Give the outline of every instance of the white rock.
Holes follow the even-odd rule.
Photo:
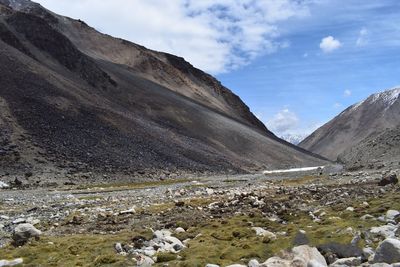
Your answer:
[[[359,218],[362,220],[367,220],[374,219],[374,217],[373,216],[369,214],[366,214],[361,217]]]
[[[206,188],[206,191],[207,195],[213,195],[214,194],[214,190],[210,188]]]
[[[26,221],[26,219],[24,218],[18,218],[12,221],[13,224],[19,224],[27,222]]]
[[[257,260],[253,259],[249,261],[248,266],[249,267],[259,267],[260,265],[260,264]]]
[[[326,260],[325,259],[321,254],[315,247],[311,247],[307,245],[301,245],[303,246],[293,247],[292,251],[295,257],[301,258],[307,263],[311,261],[314,261],[318,263],[322,266],[327,266]]]
[[[204,267],[221,267],[219,265],[213,264],[208,264]]]
[[[114,246],[115,249],[117,253],[120,253],[124,252],[123,247],[122,249],[122,244],[120,243],[116,243]]]
[[[37,238],[43,233],[32,225],[27,223],[23,224],[18,224],[14,231],[13,238],[14,242],[18,245],[21,245],[28,241],[31,237]]]
[[[378,263],[382,262],[385,263],[390,263],[388,264],[400,262],[400,240],[395,239],[391,238],[388,238],[379,244],[374,257],[373,262]]]
[[[363,248],[362,252],[362,256],[364,260],[368,261],[372,261],[375,253],[373,249],[369,247],[365,247],[367,248]]]
[[[122,215],[125,214],[134,214],[136,211],[134,207],[132,207],[132,208],[127,210],[121,211],[118,213]]]
[[[395,217],[400,214],[400,212],[396,210],[388,210],[386,214],[386,220],[394,220]]]
[[[276,240],[277,238],[275,234],[260,227],[252,227],[252,231],[253,230],[255,231],[257,236],[260,236],[267,237],[271,240]]]
[[[179,227],[175,229],[176,234],[177,233],[181,233],[186,232],[185,229],[181,228],[183,227]]]
[[[284,257],[285,258],[275,257],[270,258],[263,263],[258,266],[260,267],[287,267],[298,266],[321,267],[326,267],[327,265],[325,258],[321,254],[315,247],[310,247],[307,245],[301,245],[303,246],[298,246],[292,249],[292,252]]]
[[[349,258],[344,258],[336,260],[335,262],[330,265],[330,266],[334,267],[347,266],[360,266],[361,264],[361,258],[359,257],[353,257]]]
[[[19,259],[9,260],[0,260],[0,267],[4,267],[15,266],[23,263],[23,259],[21,258],[17,258]]]
[[[154,260],[149,257],[148,257],[144,255],[139,255],[139,257],[138,255],[136,259],[137,261],[137,266],[144,267],[150,267],[155,263]]]
[[[395,236],[395,232],[397,228],[396,226],[389,224],[387,225],[385,225],[377,227],[373,227],[370,229],[370,233],[374,236],[378,236],[386,238],[394,237]]]
[[[354,208],[353,207],[350,207],[346,208],[346,212],[347,211],[353,212],[354,210]]]
[[[9,185],[7,183],[0,181],[0,189],[2,189],[9,188]]]

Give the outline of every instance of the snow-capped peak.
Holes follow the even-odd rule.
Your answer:
[[[385,103],[386,109],[388,108],[395,103],[395,101],[399,98],[400,92],[400,86],[397,86],[385,91],[380,92],[372,95],[366,99],[352,106],[351,110],[355,110],[363,104],[367,102],[372,104],[378,101]]]

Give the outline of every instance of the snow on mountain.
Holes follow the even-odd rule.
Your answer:
[[[283,134],[285,135],[281,135],[280,138],[286,141],[295,145],[297,145],[309,135],[306,134]]]

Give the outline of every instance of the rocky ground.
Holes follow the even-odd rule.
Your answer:
[[[209,266],[361,266],[396,266],[400,260],[400,200],[400,189],[397,183],[396,170],[388,171],[377,170],[372,172],[340,173],[323,174],[317,173],[272,174],[268,175],[257,174],[213,177],[209,178],[165,180],[132,184],[116,184],[81,186],[74,185],[44,189],[13,189],[0,184],[0,223],[0,266]]]

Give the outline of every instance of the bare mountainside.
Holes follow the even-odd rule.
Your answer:
[[[381,167],[386,164],[393,164],[398,162],[398,153],[400,145],[399,137],[400,115],[400,88],[395,88],[380,93],[374,94],[361,102],[349,107],[332,120],[317,130],[303,141],[300,146],[313,152],[324,156],[332,160],[338,159],[353,168],[364,167]]]
[[[318,165],[324,164],[324,160],[302,149],[289,144],[273,135],[250,111],[242,101],[213,77],[195,68],[183,59],[169,54],[152,51],[130,42],[99,33],[81,21],[57,15],[30,1],[22,0],[0,0],[0,72],[1,174],[7,177],[24,173],[27,178],[44,173],[58,173],[59,177],[82,178],[76,173],[87,173],[86,178],[98,177],[94,173],[111,174],[125,174],[130,177],[165,177],[187,173],[216,173],[243,172],[263,169]]]

